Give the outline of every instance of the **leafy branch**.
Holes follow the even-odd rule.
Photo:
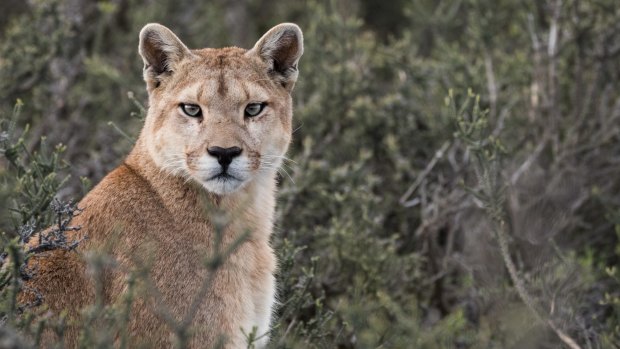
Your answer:
[[[502,158],[507,152],[500,140],[490,135],[488,117],[488,111],[480,108],[480,97],[469,90],[465,100],[458,109],[452,89],[446,99],[446,104],[451,108],[456,120],[456,128],[455,137],[463,141],[473,157],[473,168],[476,174],[478,184],[478,188],[466,188],[483,206],[486,212],[495,224],[494,234],[498,242],[503,261],[519,297],[533,315],[537,321],[548,325],[565,344],[572,349],[582,349],[579,345],[550,318],[544,315],[538,308],[533,298],[528,291],[519,271],[510,254],[508,225],[504,208],[505,194],[505,184],[501,172]]]

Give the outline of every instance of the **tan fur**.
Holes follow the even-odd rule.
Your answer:
[[[135,146],[123,164],[106,176],[78,205],[84,212],[72,220],[72,225],[80,225],[83,229],[69,235],[71,239],[87,238],[75,252],[54,251],[32,259],[29,266],[37,273],[26,285],[43,293],[45,303],[55,312],[67,309],[71,317],[79,317],[79,309],[94,302],[94,285],[83,258],[96,251],[105,251],[119,263],[105,274],[103,289],[106,302],[116,302],[125,290],[127,273],[147,263],[157,292],[142,292],[131,311],[130,334],[139,337],[153,348],[171,347],[171,332],[158,310],[165,309],[177,321],[184,318],[208,274],[205,261],[214,248],[214,223],[205,208],[222,212],[231,218],[223,231],[223,250],[247,230],[249,239],[237,249],[213,275],[213,280],[192,321],[190,348],[207,348],[213,346],[221,336],[226,337],[226,348],[246,347],[241,329],[248,333],[257,325],[259,336],[267,332],[274,299],[276,262],[269,240],[272,231],[276,189],[275,172],[291,140],[292,103],[290,94],[297,76],[297,62],[303,51],[301,31],[295,24],[282,24],[273,28],[249,51],[234,47],[219,49],[188,50],[166,27],[151,23],[141,31],[140,52],[145,62],[145,73],[150,107],[143,129]],[[231,163],[241,182],[220,182],[208,179],[217,161],[207,153],[207,147],[242,147],[242,154]],[[244,118],[244,108],[251,102],[268,102],[260,117]],[[180,110],[179,103],[199,104],[203,113],[202,119],[188,117]],[[73,327],[68,332],[69,343],[75,344],[78,335]],[[21,297],[22,303],[32,299],[32,295],[25,291]],[[268,340],[265,335],[258,343],[261,347]]]

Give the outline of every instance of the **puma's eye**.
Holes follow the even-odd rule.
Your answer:
[[[201,108],[197,105],[193,104],[180,104],[180,106],[182,110],[187,116],[194,117],[198,117],[202,116]]]
[[[256,116],[261,113],[264,108],[266,105],[266,103],[251,103],[246,106],[244,113],[245,112],[245,117],[252,117]]]

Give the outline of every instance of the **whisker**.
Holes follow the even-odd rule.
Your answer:
[[[264,157],[269,158],[273,158],[282,159],[286,161],[289,161],[295,164],[297,164],[297,162],[285,156],[274,155],[270,155],[269,154],[265,155],[261,155]]]
[[[280,171],[280,169],[284,171],[285,174],[286,172],[287,177],[290,179],[293,184],[296,184],[292,177],[291,176],[286,169],[282,167],[283,168],[278,169],[278,173],[280,173],[282,175]]]
[[[294,171],[295,169],[295,168],[285,163],[282,163],[282,166],[286,167],[291,170]]]
[[[260,163],[263,165],[268,165],[276,167],[275,164],[275,163],[274,159],[265,159]],[[284,162],[281,162],[277,167],[284,166],[282,167],[286,167],[291,170],[295,170],[296,169],[292,166]]]
[[[189,183],[192,179],[192,178],[191,176],[187,176],[187,177],[184,182],[183,185],[185,185]]]
[[[296,128],[292,131],[292,135],[293,134],[297,131],[302,128],[303,124],[303,123],[301,124]]]
[[[267,78],[265,79],[257,79],[252,81],[252,83],[255,83],[264,81],[268,81],[272,80]]]
[[[187,178],[188,176],[185,169],[183,165],[185,160],[182,158],[173,158],[165,161],[159,169],[159,173],[163,173],[169,176]]]

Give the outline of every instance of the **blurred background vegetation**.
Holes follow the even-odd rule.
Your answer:
[[[0,15],[0,230],[5,232],[3,245],[10,250],[12,237],[47,226],[55,214],[48,207],[53,198],[78,201],[91,186],[122,161],[140,129],[146,95],[137,48],[139,29],[148,22],[159,22],[171,28],[191,48],[234,46],[249,48],[270,27],[281,22],[296,22],[304,29],[306,51],[300,63],[300,78],[295,89],[295,133],[289,156],[293,160],[280,180],[277,228],[272,240],[281,260],[279,302],[270,347],[281,348],[620,348],[620,27],[620,3],[616,0],[427,0],[257,1],[120,0],[100,1],[64,0],[1,0]],[[37,333],[30,320],[14,320],[10,289],[3,289],[1,343],[15,347],[40,346],[25,339]],[[104,338],[83,347],[106,347]],[[0,284],[9,285],[10,276],[3,275]]]

